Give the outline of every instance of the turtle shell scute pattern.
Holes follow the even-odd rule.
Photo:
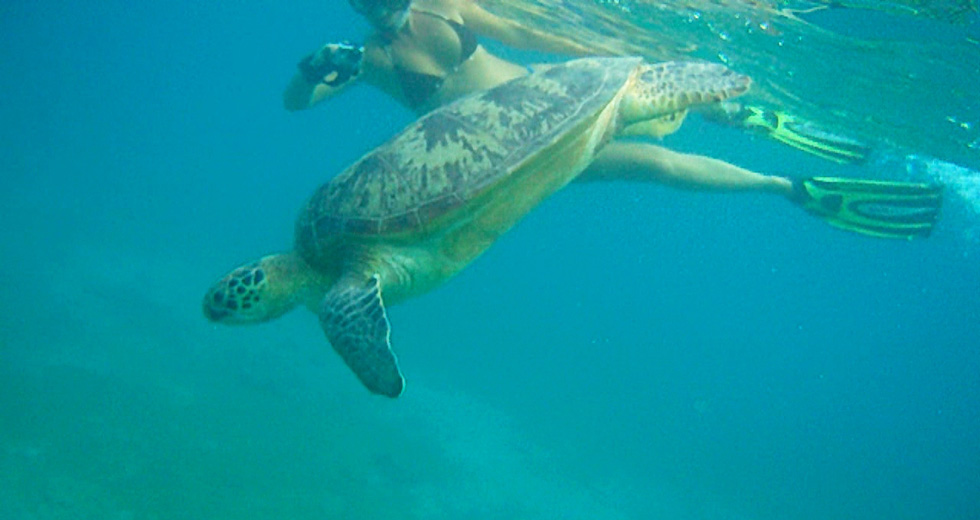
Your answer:
[[[312,246],[322,239],[341,234],[374,235],[418,231],[435,219],[457,209],[519,168],[526,160],[555,142],[583,120],[601,111],[623,87],[640,60],[636,58],[597,58],[576,61],[516,80],[450,104],[427,115],[378,148],[368,154],[316,191],[301,214],[297,229],[299,242]]]

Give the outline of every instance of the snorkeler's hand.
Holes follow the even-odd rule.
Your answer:
[[[311,84],[322,83],[332,87],[338,87],[350,81],[359,74],[363,52],[363,47],[353,45],[347,42],[326,44],[317,51],[305,57],[297,65],[305,80]]]

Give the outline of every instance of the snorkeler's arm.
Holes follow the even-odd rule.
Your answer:
[[[510,47],[579,56],[595,54],[596,53],[585,46],[571,40],[544,32],[524,25],[516,21],[500,17],[482,8],[473,0],[455,0],[458,9],[466,25],[478,34],[498,41]]]
[[[361,59],[363,48],[344,43],[331,43],[324,46],[317,51],[303,58],[297,65],[297,71],[283,93],[283,103],[287,110],[294,111],[306,109],[327,98],[335,95],[354,82],[360,73]]]
[[[285,108],[290,111],[296,111],[309,108],[332,94],[332,92],[324,92],[325,89],[318,89],[319,83],[315,85],[308,82],[301,73],[297,73],[290,81],[283,93],[283,103]]]

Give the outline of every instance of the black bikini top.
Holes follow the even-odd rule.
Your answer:
[[[404,95],[411,108],[417,109],[425,104],[442,86],[447,76],[443,76],[412,71],[399,66],[391,55],[389,47],[385,44],[384,49],[389,58],[398,77]],[[460,46],[460,60],[450,73],[454,72],[473,55],[479,44],[475,35],[472,31],[462,24],[437,13],[412,8],[412,13],[427,15],[443,21],[456,33]]]

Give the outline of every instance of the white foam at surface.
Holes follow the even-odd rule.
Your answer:
[[[909,174],[915,177],[920,177],[924,176],[933,181],[937,181],[943,184],[947,190],[959,196],[973,213],[980,215],[980,172],[948,162],[926,156],[910,155],[906,157],[906,167]]]

